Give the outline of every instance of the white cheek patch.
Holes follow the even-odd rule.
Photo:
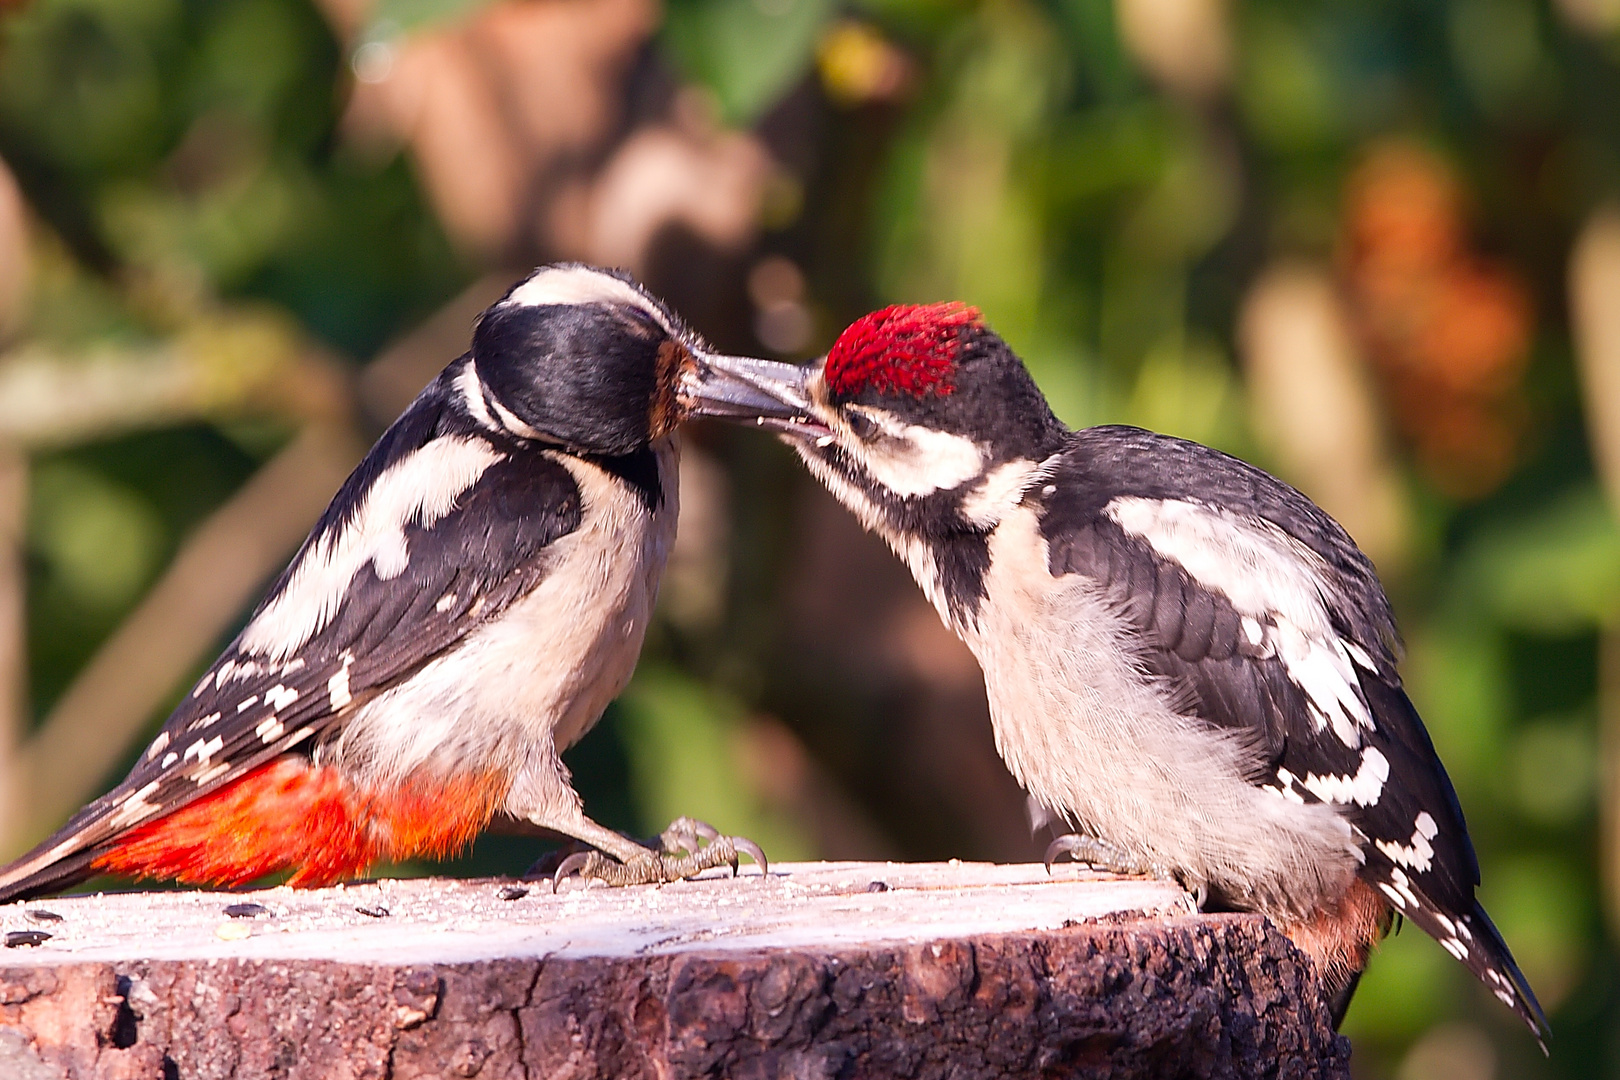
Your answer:
[[[1036,462],[1026,459],[1017,459],[995,467],[965,496],[960,509],[964,518],[973,524],[986,528],[993,527],[1021,500],[1038,466]]]
[[[475,484],[486,470],[506,457],[482,439],[449,436],[432,441],[383,471],[366,492],[349,522],[321,537],[303,556],[285,588],[243,632],[239,646],[246,652],[283,660],[328,624],[339,608],[354,577],[369,563],[381,581],[399,576],[410,562],[404,530],[412,522],[428,528],[452,511],[461,495]]]
[[[855,444],[851,455],[892,493],[901,497],[925,496],[939,491],[953,489],[979,476],[984,468],[983,456],[976,442],[963,436],[915,425],[896,426],[888,438],[873,446]]]
[[[672,337],[680,337],[664,313],[651,300],[632,285],[607,273],[585,266],[542,267],[510,293],[503,304],[514,306],[538,306],[598,303],[622,305],[638,309],[652,319]]]

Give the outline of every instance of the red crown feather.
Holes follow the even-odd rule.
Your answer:
[[[900,391],[920,397],[927,393],[949,394],[954,388],[951,378],[960,344],[960,329],[982,326],[979,310],[956,301],[927,305],[895,305],[871,313],[855,321],[841,334],[828,354],[823,375],[831,392],[842,397],[869,388],[881,393]]]

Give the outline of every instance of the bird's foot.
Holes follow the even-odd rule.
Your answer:
[[[1048,873],[1059,858],[1067,854],[1074,862],[1086,864],[1100,870],[1126,876],[1147,877],[1156,880],[1172,882],[1189,894],[1201,910],[1207,898],[1207,887],[1203,882],[1184,872],[1179,872],[1164,865],[1144,858],[1098,838],[1078,833],[1070,833],[1057,838],[1048,846],[1043,859]]]
[[[769,869],[766,857],[758,845],[745,838],[722,835],[709,824],[683,816],[671,823],[659,837],[660,849],[644,848],[622,862],[597,850],[576,853],[568,856],[557,866],[553,878],[554,888],[565,878],[576,873],[584,880],[597,880],[614,887],[647,884],[661,884],[692,877],[712,868],[729,865],[734,877],[738,871],[740,855],[747,855],[768,875]]]

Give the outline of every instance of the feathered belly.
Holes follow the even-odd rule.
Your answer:
[[[485,768],[513,775],[555,755],[580,739],[629,680],[641,648],[675,527],[677,505],[672,481],[658,510],[649,512],[628,489],[593,475],[584,487],[586,513],[579,529],[555,543],[544,555],[550,566],[538,585],[497,619],[468,635],[458,648],[431,662],[415,675],[363,705],[319,756],[367,783],[390,784],[426,770],[444,775]],[[577,479],[595,466],[575,461]]]

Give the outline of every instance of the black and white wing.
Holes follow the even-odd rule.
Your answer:
[[[387,431],[352,474],[240,634],[175,710],[126,779],[0,875],[0,900],[66,886],[89,875],[89,864],[117,837],[231,782],[289,749],[309,744],[340,715],[413,672],[534,588],[547,571],[547,547],[579,526],[581,492],[565,466],[530,442],[506,438],[470,420],[458,378],[467,367],[464,359],[450,366]]]
[[[1184,709],[1216,726],[1249,732],[1266,755],[1252,782],[1294,802],[1336,804],[1362,837],[1363,878],[1463,963],[1541,1036],[1546,1020],[1511,955],[1475,898],[1480,872],[1454,788],[1398,678],[1394,618],[1372,565],[1338,524],[1300,493],[1260,470],[1207,447],[1132,428],[1102,427],[1079,432],[1028,498],[1040,504],[1053,574],[1082,573],[1104,586],[1136,632],[1142,663],[1173,686]]]

